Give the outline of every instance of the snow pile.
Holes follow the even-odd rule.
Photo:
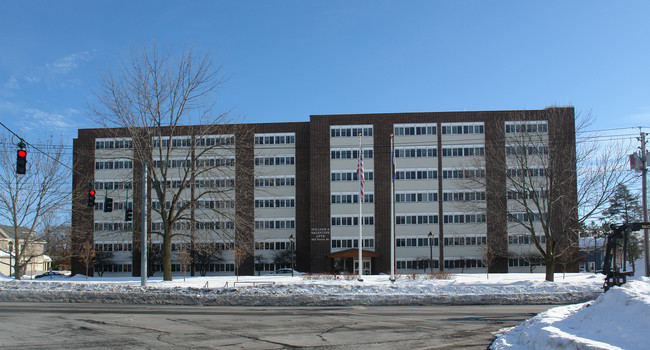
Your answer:
[[[490,348],[495,349],[631,349],[642,349],[648,347],[648,336],[646,332],[650,329],[650,278],[642,277],[637,280],[629,282],[621,287],[614,287],[591,302],[554,308],[542,313],[518,326],[497,338]]]
[[[360,282],[353,278],[345,279],[314,279],[308,276],[304,277],[278,276],[274,275],[241,277],[237,279],[233,276],[209,277],[189,277],[185,280],[162,281],[160,277],[149,279],[146,287],[140,287],[140,278],[126,277],[92,277],[87,279],[83,276],[17,281],[0,279],[0,300],[11,301],[48,301],[159,304],[246,305],[431,305],[439,304],[452,305],[487,304],[562,304],[582,302],[595,299],[601,292],[602,276],[589,274],[556,275],[556,282],[545,282],[543,274],[493,274],[488,277],[483,274],[459,274],[448,280],[425,279],[403,276],[393,283],[389,281],[388,276],[364,276],[364,281]]]

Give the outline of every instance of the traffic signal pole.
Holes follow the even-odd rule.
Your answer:
[[[141,246],[141,286],[145,287],[147,283],[147,216],[147,184],[148,186],[147,177],[147,163],[146,161],[143,162],[142,177],[142,204],[141,208],[142,218],[141,225],[142,229]]]

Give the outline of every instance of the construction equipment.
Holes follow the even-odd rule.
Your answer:
[[[625,264],[627,260],[627,249],[629,232],[636,231],[646,228],[650,228],[650,223],[645,222],[641,223],[628,223],[620,225],[610,225],[612,232],[607,235],[605,260],[604,258],[602,273],[606,276],[603,286],[605,292],[610,288],[614,286],[622,286],[626,281],[628,276],[632,276],[634,272],[625,270]],[[622,262],[619,254],[619,250],[622,250]]]

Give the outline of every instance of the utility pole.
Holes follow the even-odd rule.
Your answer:
[[[647,162],[646,139],[646,133],[641,131],[640,136],[641,146],[641,150],[642,192],[643,218],[643,222],[648,222],[647,190]],[[648,230],[646,227],[644,230],[644,242],[645,264],[645,276],[650,278],[650,259],[649,236]]]
[[[147,249],[147,192],[148,181],[147,180],[147,163],[145,160],[142,165],[142,200],[141,215],[142,219],[141,224],[142,231],[141,242],[141,286],[144,287],[147,285],[147,260],[148,258]]]

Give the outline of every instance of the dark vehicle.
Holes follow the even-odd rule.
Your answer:
[[[49,271],[42,274],[38,275],[33,278],[37,279],[46,278],[50,278],[65,277],[65,275],[64,274],[52,271]]]

